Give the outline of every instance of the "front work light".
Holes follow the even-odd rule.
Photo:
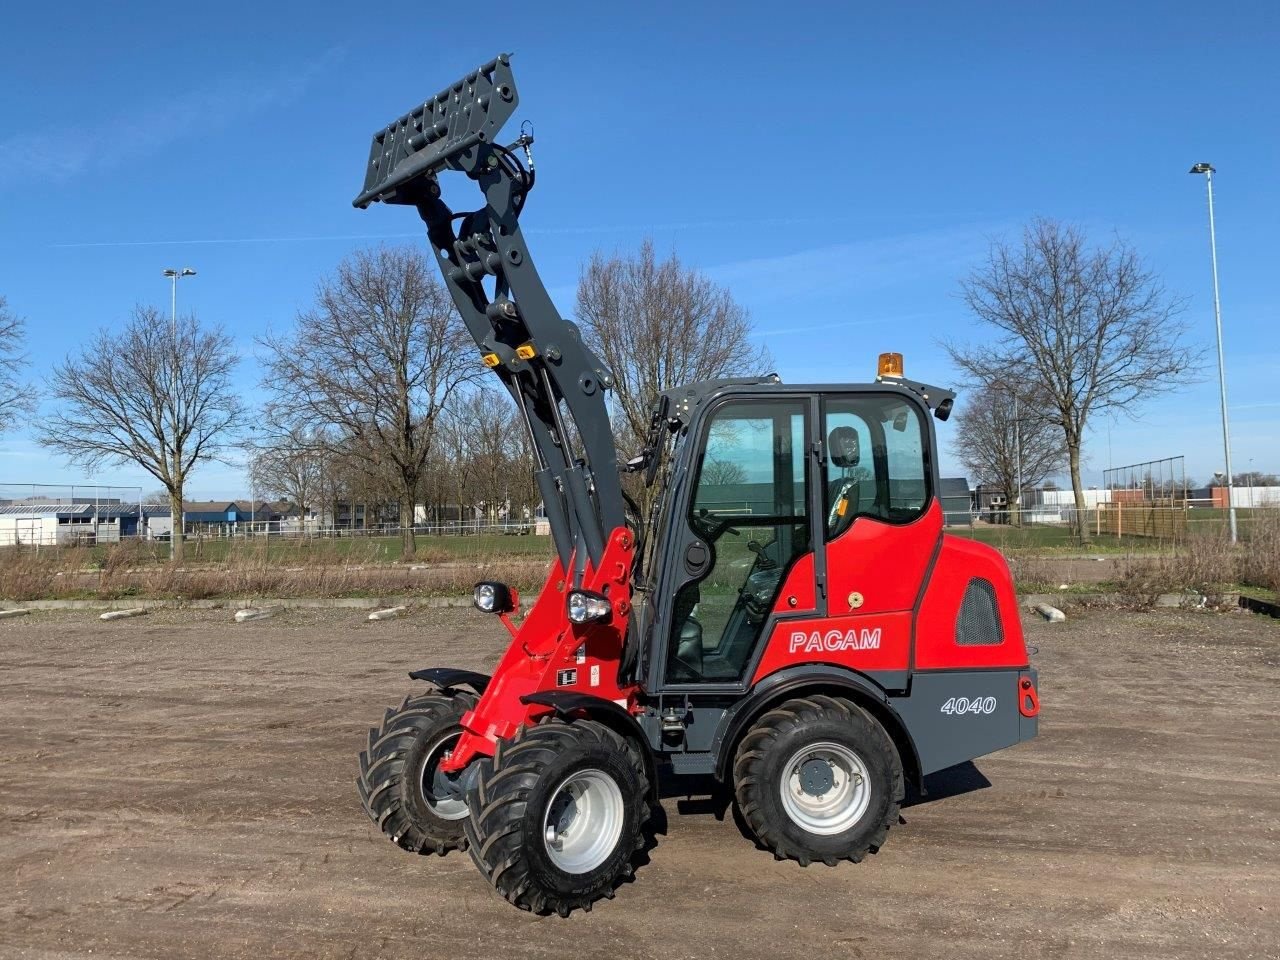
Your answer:
[[[610,618],[612,610],[611,604],[608,598],[601,594],[588,591],[576,590],[569,593],[567,601],[567,614],[570,621],[575,624],[581,624],[606,621]]]
[[[514,595],[508,586],[500,582],[492,581],[483,581],[476,584],[473,591],[473,601],[476,608],[485,613],[503,614],[511,612],[515,606]]]

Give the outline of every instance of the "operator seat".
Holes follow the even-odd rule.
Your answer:
[[[856,476],[843,476],[833,484],[830,493],[830,507],[827,519],[827,539],[832,540],[844,533],[851,525],[859,510],[860,482]],[[828,453],[831,464],[842,470],[851,470],[858,465],[860,458],[860,443],[856,429],[850,426],[837,426],[831,430],[828,439]]]
[[[700,591],[696,584],[688,584],[678,594],[672,622],[678,625],[678,633],[675,639],[673,663],[669,665],[668,671],[673,680],[697,681],[703,678],[704,661],[703,640],[703,628],[695,613],[700,597]]]

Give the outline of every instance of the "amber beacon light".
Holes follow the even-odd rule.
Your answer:
[[[903,354],[890,352],[880,354],[878,360],[878,377],[904,378]]]

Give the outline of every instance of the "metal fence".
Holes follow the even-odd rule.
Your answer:
[[[142,491],[140,487],[94,484],[0,483],[0,546],[70,546],[132,539],[146,532],[142,521]]]

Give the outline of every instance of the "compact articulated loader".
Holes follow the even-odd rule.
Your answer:
[[[542,593],[518,625],[516,592],[495,581],[476,585],[475,606],[500,618],[513,640],[491,676],[444,667],[409,674],[426,685],[370,731],[357,782],[366,813],[398,846],[421,853],[466,849],[489,882],[516,907],[565,915],[612,894],[641,858],[647,817],[659,791],[694,776],[724,784],[761,847],[802,864],[853,860],[878,849],[897,818],[907,782],[1035,736],[1039,704],[1007,565],[994,549],[943,533],[933,420],[948,418],[954,394],[904,377],[900,355],[883,354],[875,383],[787,386],[774,377],[693,382],[655,397],[647,441],[639,455],[620,465],[605,403],[614,378],[553,305],[535,270],[519,218],[534,182],[530,135],[501,146],[497,135],[518,104],[509,56],[503,54],[375,134],[359,208],[376,201],[416,206],[452,297],[488,366],[511,394],[529,431],[537,457],[537,481],[554,540],[554,559]],[[456,215],[442,199],[437,176],[449,170],[467,174],[485,195],[480,209]],[[656,504],[643,524],[622,488],[628,470],[655,489]]]

